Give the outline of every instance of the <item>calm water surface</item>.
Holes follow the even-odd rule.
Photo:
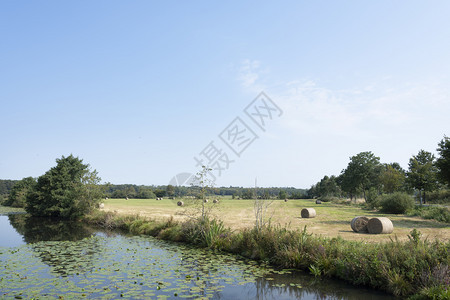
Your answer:
[[[33,298],[48,299],[62,297],[66,298],[113,299],[121,298],[136,299],[195,299],[199,298],[218,299],[395,299],[389,295],[366,289],[358,289],[339,281],[319,280],[307,274],[286,270],[276,270],[249,260],[244,260],[232,255],[216,254],[184,245],[162,241],[150,237],[128,236],[116,233],[106,232],[77,223],[61,222],[30,218],[26,215],[0,216],[0,298]]]

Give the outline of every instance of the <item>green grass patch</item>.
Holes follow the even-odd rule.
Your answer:
[[[19,208],[6,206],[1,206],[0,204],[0,215],[2,215],[14,213],[25,213],[25,210],[23,208]]]

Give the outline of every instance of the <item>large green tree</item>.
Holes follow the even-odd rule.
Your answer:
[[[91,171],[88,163],[83,165],[83,161],[77,157],[71,156],[56,159],[57,165],[38,178],[37,183],[33,191],[27,197],[26,211],[35,216],[45,216],[75,219],[89,212],[96,207],[102,197],[102,192],[99,185],[100,179],[96,170]]]
[[[370,151],[362,152],[350,158],[350,161],[346,169],[342,171],[339,180],[342,190],[349,193],[351,198],[352,198],[359,189],[363,192],[364,198],[366,201],[366,192],[371,188],[380,186],[380,176],[382,169],[379,157],[377,157]]]
[[[384,193],[392,193],[397,192],[402,190],[404,186],[406,178],[406,172],[402,169],[398,163],[393,163],[389,164],[385,164],[380,176],[380,181],[383,187]]]
[[[437,168],[435,165],[435,158],[433,154],[424,150],[420,150],[418,154],[412,157],[409,161],[409,168],[407,174],[407,181],[409,185],[413,188],[418,190],[420,198],[423,203],[426,203],[426,192],[431,192],[437,188]]]
[[[338,184],[336,176],[332,175],[333,176],[324,176],[318,183],[311,187],[307,194],[313,197],[322,197],[333,196],[337,197],[341,195],[341,189],[339,185]]]
[[[446,136],[445,136],[443,140],[441,140],[438,146],[437,150],[440,156],[438,157],[436,161],[436,165],[438,169],[438,177],[440,181],[450,186],[450,138]]]

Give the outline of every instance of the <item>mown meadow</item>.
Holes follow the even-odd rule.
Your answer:
[[[450,240],[450,223],[440,222],[418,216],[399,214],[398,215],[381,213],[375,210],[366,209],[359,205],[352,205],[327,202],[318,205],[311,199],[301,199],[297,200],[273,200],[267,211],[267,217],[271,219],[271,224],[289,228],[294,230],[301,229],[307,226],[309,232],[327,237],[341,237],[347,240],[370,242],[388,241],[394,237],[403,241],[407,240],[411,230],[415,228],[421,231],[423,235],[429,239]],[[137,214],[144,217],[163,221],[172,218],[177,221],[185,221],[190,218],[186,207],[179,207],[175,204],[180,200],[164,199],[160,201],[153,199],[107,199],[105,203],[105,211],[115,211],[121,214]],[[240,230],[253,227],[255,223],[254,200],[231,199],[231,197],[216,198],[220,200],[211,212],[211,217],[222,221],[225,226],[233,230]],[[353,218],[362,215],[373,217],[388,217],[394,223],[394,232],[389,235],[380,235],[358,234],[351,230],[350,223]],[[300,215],[301,209],[307,207],[313,207],[317,213],[316,218],[302,219]],[[209,205],[213,205],[210,200]]]

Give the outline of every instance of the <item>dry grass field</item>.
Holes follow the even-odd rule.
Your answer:
[[[415,228],[422,232],[424,238],[446,240],[450,240],[450,225],[431,220],[426,220],[419,217],[412,217],[401,215],[382,214],[375,211],[362,209],[360,207],[330,203],[315,204],[314,200],[290,200],[286,202],[279,200],[274,200],[267,211],[267,215],[271,217],[271,225],[276,226],[281,226],[293,229],[303,229],[306,225],[308,232],[318,235],[333,237],[339,236],[348,240],[360,240],[368,242],[388,241],[392,239],[406,240],[411,230]],[[159,201],[152,199],[110,199],[105,201],[105,210],[118,212],[120,214],[136,214],[157,220],[166,219],[172,217],[176,220],[186,220],[188,207],[179,207],[175,204],[179,199],[174,200],[166,199]],[[255,222],[253,200],[234,200],[227,198],[222,198],[212,211],[213,217],[222,220],[226,226],[235,230],[252,227]],[[384,216],[390,218],[394,225],[394,232],[390,234],[377,235],[358,233],[353,232],[350,226],[351,220],[357,216],[377,217]],[[305,219],[300,216],[301,209],[312,206],[318,214],[315,218]],[[207,205],[212,205],[211,200]],[[185,198],[183,201],[188,202]]]

